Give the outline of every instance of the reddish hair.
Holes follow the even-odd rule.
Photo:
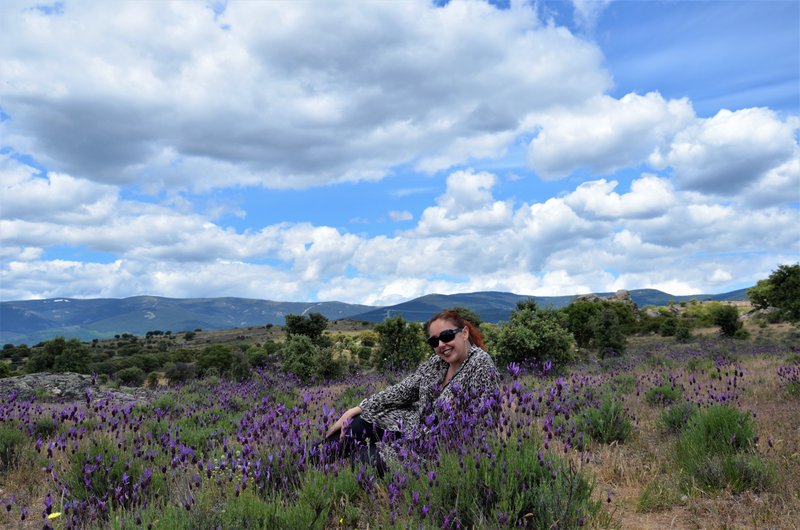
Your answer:
[[[478,327],[473,323],[465,318],[456,311],[449,310],[445,310],[438,313],[429,319],[425,325],[426,334],[430,334],[430,325],[437,320],[446,320],[451,322],[457,326],[455,327],[467,327],[469,334],[469,339],[472,344],[484,350],[485,346],[482,335]]]

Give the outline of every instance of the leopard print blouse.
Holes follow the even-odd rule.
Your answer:
[[[435,354],[418,367],[415,372],[399,382],[363,400],[360,404],[362,418],[375,424],[388,431],[409,432],[419,427],[422,410],[438,401],[453,399],[452,384],[457,384],[462,388],[479,390],[479,398],[499,388],[499,379],[496,367],[488,353],[475,345],[471,345],[467,358],[448,384],[442,389],[441,385],[449,367],[448,363]]]

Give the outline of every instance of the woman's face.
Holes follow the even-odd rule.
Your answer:
[[[432,322],[429,327],[429,339],[433,337],[440,338],[434,348],[439,357],[451,365],[457,367],[463,363],[467,356],[469,349],[469,333],[466,327],[460,330],[456,324],[448,320],[440,319]],[[444,342],[440,337],[440,334],[449,330],[457,331],[451,340]]]

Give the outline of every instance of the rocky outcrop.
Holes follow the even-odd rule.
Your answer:
[[[580,295],[576,297],[575,301],[599,302],[604,301],[623,303],[631,305],[635,309],[637,309],[637,305],[632,298],[629,291],[625,290],[619,290],[614,294],[606,297],[602,297],[596,294],[590,294]]]
[[[5,399],[13,393],[17,400],[29,400],[36,397],[37,401],[52,402],[67,402],[78,401],[86,399],[86,389],[90,389],[92,400],[105,399],[123,402],[145,402],[150,400],[155,392],[145,389],[110,389],[98,387],[90,375],[66,372],[67,373],[37,373],[0,379],[0,399]]]
[[[0,396],[5,397],[14,392],[19,400],[29,400],[35,396],[39,399],[47,401],[56,400],[72,401],[84,399],[86,389],[94,384],[90,375],[66,372],[68,373],[37,373],[0,379]]]

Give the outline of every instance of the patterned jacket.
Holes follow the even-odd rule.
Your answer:
[[[440,388],[449,367],[448,363],[435,354],[418,367],[415,372],[399,382],[363,400],[360,404],[362,418],[371,422],[388,431],[409,432],[419,427],[422,412],[429,406],[438,401],[444,401],[453,399],[452,384],[458,384],[461,388],[478,390],[479,398],[499,388],[499,377],[493,361],[487,352],[476,346],[472,345],[464,362],[448,384]]]

